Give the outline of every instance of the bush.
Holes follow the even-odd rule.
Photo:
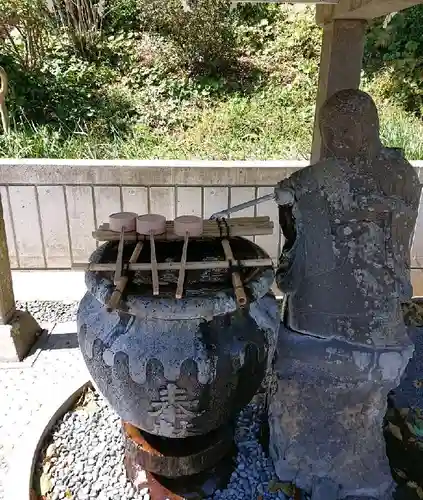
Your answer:
[[[395,101],[400,102],[406,110],[417,113],[420,117],[423,113],[423,81],[421,77],[423,70],[423,5],[418,5],[376,21],[368,32],[366,48],[366,71],[375,78],[382,72],[384,76],[384,86],[379,86],[379,90],[384,97],[390,97],[395,96]]]
[[[107,34],[114,34],[122,31],[127,32],[131,32],[139,30],[141,22],[140,17],[140,9],[138,0],[109,0],[105,13],[103,27]]]
[[[61,51],[56,47],[56,53],[49,55],[42,67],[27,71],[9,56],[0,56],[0,65],[6,69],[9,79],[8,109],[11,117],[11,121],[15,128],[31,128],[37,125],[50,124],[57,128],[65,136],[75,133],[85,133],[88,127],[95,127],[106,135],[113,135],[116,130],[128,130],[135,112],[125,96],[117,95],[111,83],[118,79],[118,74],[113,70],[67,55],[65,51]]]
[[[143,29],[159,33],[172,41],[178,49],[185,64],[193,73],[208,73],[212,74],[223,73],[235,62],[237,53],[234,29],[234,17],[227,0],[197,0],[193,9],[189,11],[184,10],[181,0],[140,0],[141,21]]]
[[[51,10],[54,14],[58,26],[69,38],[72,42],[73,47],[76,54],[89,60],[93,60],[99,58],[99,45],[101,42],[103,34],[102,26],[106,11],[106,0],[79,0],[76,2],[73,0],[50,0]]]
[[[28,70],[40,64],[44,55],[48,37],[48,29],[51,19],[44,0],[2,0],[0,3],[0,41],[3,53],[13,56],[22,66]]]

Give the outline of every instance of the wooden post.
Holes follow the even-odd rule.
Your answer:
[[[0,196],[0,325],[6,325],[13,315],[15,310],[15,301],[13,292],[12,279],[8,250],[4,220],[3,215],[3,209]]]
[[[39,326],[32,316],[27,311],[16,311],[13,290],[12,278],[3,214],[2,201],[0,196],[0,361],[21,361],[32,346],[37,337],[37,335],[41,330]]]
[[[339,90],[354,88],[359,88],[360,82],[365,36],[366,20],[350,20],[338,19],[324,25],[324,30],[320,65],[319,82],[316,103],[316,110],[311,162],[315,163],[325,155],[318,124],[318,114],[321,107],[327,99]]]

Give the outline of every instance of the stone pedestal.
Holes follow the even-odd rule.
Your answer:
[[[37,337],[41,332],[41,328],[29,312],[25,311],[15,311],[8,323],[0,326],[0,362],[13,362],[22,361],[33,345]]]
[[[270,451],[279,478],[283,481],[292,481],[300,488],[313,493],[312,499],[319,500],[320,481],[325,480],[325,488],[332,483],[333,498],[325,496],[324,500],[345,499],[349,497],[382,499],[390,499],[393,486],[382,429],[389,391],[397,386],[413,352],[412,343],[399,349],[381,349],[369,348],[340,341],[316,338],[295,333],[281,325],[275,371],[276,381],[269,401]]]
[[[34,318],[28,312],[18,311],[15,310],[15,301],[13,292],[12,279],[6,237],[1,200],[0,197],[0,361],[21,361],[28,352],[35,340],[37,335],[41,330]]]

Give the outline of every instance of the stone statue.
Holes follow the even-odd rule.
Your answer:
[[[419,206],[420,186],[417,174],[399,150],[384,148],[379,137],[379,122],[376,106],[366,93],[355,90],[344,90],[331,97],[321,110],[320,125],[328,156],[318,163],[295,173],[279,184],[276,198],[290,205],[280,207],[282,232],[288,237],[277,278],[280,289],[288,294],[287,305],[287,326],[295,331],[326,338],[336,338],[366,345],[381,346],[403,345],[406,332],[400,304],[409,300],[412,295],[410,280],[410,246]]]
[[[379,120],[376,107],[370,96],[358,90],[342,90],[331,97],[323,106],[320,113],[320,126],[326,152],[321,161],[297,172],[279,183],[274,193],[279,207],[280,225],[286,239],[275,280],[285,295],[285,310],[275,367],[278,380],[276,394],[272,396],[270,405],[271,449],[278,473],[286,481],[292,473],[299,486],[312,491],[316,478],[326,477],[340,488],[339,498],[370,496],[376,498],[390,498],[391,479],[386,459],[381,427],[388,392],[397,385],[412,354],[412,347],[403,318],[401,305],[412,297],[410,278],[410,248],[418,211],[421,188],[415,171],[399,150],[383,147],[379,135]]]

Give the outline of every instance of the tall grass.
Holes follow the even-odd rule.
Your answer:
[[[116,132],[114,136],[100,134],[90,130],[69,135],[62,134],[55,128],[43,125],[12,132],[11,136],[0,136],[0,157],[12,157],[16,158],[33,157],[38,158],[125,159],[159,158],[168,159],[307,159],[310,151],[313,126],[313,105],[300,104],[300,95],[289,104],[286,89],[272,87],[251,97],[234,96],[217,105],[199,112],[193,117],[189,126],[158,133],[146,126],[134,126],[128,134]],[[411,160],[423,159],[423,124],[421,120],[389,102],[378,101],[381,117],[381,134],[385,145],[404,149],[407,158]]]

